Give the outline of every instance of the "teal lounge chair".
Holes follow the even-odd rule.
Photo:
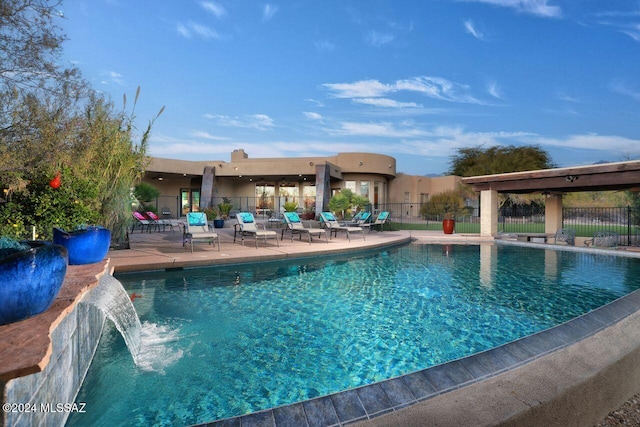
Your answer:
[[[249,235],[254,236],[255,240],[256,248],[258,248],[258,239],[263,238],[266,246],[267,238],[275,238],[278,248],[279,246],[279,242],[276,231],[268,230],[264,229],[264,224],[260,224],[263,229],[259,229],[252,213],[246,212],[240,212],[236,214],[237,224],[234,225],[234,244],[238,233],[241,239],[242,245],[244,245],[244,236]]]
[[[361,227],[368,227],[370,233],[372,228],[376,227],[380,227],[380,231],[383,231],[384,224],[390,220],[388,211],[382,211],[377,217],[375,221],[375,222],[367,224],[361,224]]]
[[[361,226],[370,222],[371,217],[371,213],[370,212],[360,211],[349,221],[348,221],[341,223],[341,225],[346,226]]]
[[[329,229],[330,239],[332,232],[336,237],[338,231],[342,231],[346,232],[347,237],[350,242],[350,233],[359,232],[362,234],[363,240],[365,240],[365,236],[361,227],[351,226],[344,226],[339,223],[331,212],[322,212],[320,215],[321,220],[325,227]]]
[[[327,234],[325,229],[319,228],[305,228],[298,215],[296,212],[284,212],[283,215],[287,228],[283,228],[281,235],[281,241],[283,239],[284,233],[288,229],[291,233],[291,241],[293,241],[294,234],[300,235],[300,239],[301,241],[302,234],[306,234],[308,237],[309,244],[311,244],[313,235],[318,235],[319,238],[324,235],[327,243],[328,243],[328,239]]]
[[[193,243],[197,240],[207,240],[211,246],[215,240],[217,243],[219,252],[220,250],[220,242],[218,234],[210,230],[208,224],[206,215],[202,212],[188,212],[184,231],[183,246],[188,242],[190,243],[192,254],[193,252]]]

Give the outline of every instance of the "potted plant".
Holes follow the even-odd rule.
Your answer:
[[[450,190],[434,195],[427,204],[423,205],[420,212],[428,219],[430,217],[442,218],[442,225],[444,234],[452,234],[455,229],[455,221],[456,217],[466,211],[464,198],[460,190]]]
[[[296,212],[298,207],[298,204],[295,202],[285,202],[283,205],[285,212]]]
[[[219,217],[219,212],[217,208],[215,207],[211,207],[203,209],[203,211],[207,217],[207,221],[212,221],[214,225],[214,228],[223,228],[224,224],[224,220]]]
[[[90,264],[102,261],[107,256],[111,241],[111,233],[109,229],[99,226],[81,226],[70,232],[57,227],[53,227],[53,242],[58,245],[62,245],[68,250],[69,265],[79,265]]]
[[[48,309],[53,302],[61,287],[66,273],[68,261],[68,254],[66,248],[59,245],[41,241],[18,242],[7,237],[0,237],[0,325],[19,321],[43,312]]]
[[[223,202],[219,203],[217,207],[220,217],[222,221],[222,227],[224,224],[224,220],[228,219],[233,206],[228,198],[223,198]],[[222,228],[217,226],[216,226],[218,228]],[[214,225],[215,227],[215,222]]]

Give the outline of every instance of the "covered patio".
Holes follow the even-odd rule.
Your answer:
[[[546,195],[545,208],[545,234],[553,234],[562,227],[562,194],[573,192],[623,190],[640,191],[640,161],[623,161],[625,162],[608,163],[595,165],[498,174],[462,178],[462,182],[472,186],[473,190],[480,193],[480,236],[485,237],[495,237],[498,233],[498,219],[499,201],[498,194],[502,193],[525,194],[542,194]]]

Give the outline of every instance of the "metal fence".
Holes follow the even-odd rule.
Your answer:
[[[619,236],[619,246],[640,246],[640,208],[626,207],[590,208],[563,208],[563,227],[575,229],[578,237],[592,237],[596,231],[616,231]],[[389,211],[393,229],[410,229],[441,230],[442,214],[428,214],[428,212],[443,211],[443,207],[427,203],[385,203],[387,204],[369,205],[365,209],[375,214],[384,211]],[[509,233],[545,233],[545,206],[512,206],[499,209],[498,231]],[[235,197],[225,198],[233,204],[232,214],[241,211],[253,212],[259,218],[279,217],[287,198]],[[461,214],[456,215],[456,233],[480,233],[480,217],[479,208],[470,206]],[[180,196],[159,196],[155,202],[156,210],[163,217],[176,218],[182,216]],[[304,198],[305,206],[297,208],[299,213],[306,216],[314,216],[315,198]],[[355,214],[355,210],[344,212],[344,217],[349,218]],[[219,196],[212,201],[212,205],[222,202],[223,198]]]
[[[640,208],[628,207],[592,208],[563,208],[563,227],[576,229],[576,236],[585,237],[592,237],[596,231],[615,231],[619,236],[619,245],[626,246],[640,246]],[[512,206],[499,209],[498,224],[498,231],[509,233],[545,233],[545,206]],[[380,205],[378,209],[371,209],[375,212],[389,210],[395,228],[408,229],[441,229],[442,215],[424,215],[425,211],[438,211],[437,207],[429,209],[423,204],[399,203]],[[456,216],[456,233],[480,233],[479,208],[468,207],[467,212]]]

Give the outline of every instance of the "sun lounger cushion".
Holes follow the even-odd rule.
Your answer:
[[[241,213],[237,214],[240,216],[242,222],[245,223],[252,223],[254,220],[253,215],[249,213]]]

